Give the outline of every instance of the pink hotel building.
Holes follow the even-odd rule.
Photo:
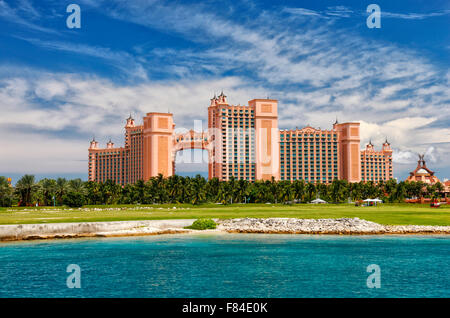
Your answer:
[[[365,150],[360,150],[360,123],[341,123],[335,122],[331,130],[320,130],[310,127],[292,130],[278,130],[278,100],[266,99],[254,99],[248,102],[248,106],[229,105],[226,97],[223,93],[212,98],[208,111],[208,130],[204,132],[189,131],[184,133],[175,133],[175,126],[172,113],[147,113],[141,125],[136,125],[131,115],[126,121],[124,147],[115,147],[110,140],[104,148],[99,148],[98,143],[95,139],[91,141],[89,151],[89,180],[94,181],[112,180],[119,184],[133,183],[140,179],[145,180],[160,174],[167,178],[175,173],[175,156],[178,151],[188,149],[203,149],[208,151],[208,177],[226,181],[232,177],[249,181],[262,180],[295,180],[300,179],[311,182],[329,183],[336,179],[344,179],[350,182],[387,180],[393,178],[392,150],[388,142],[383,143],[381,151],[376,151],[370,141]]]

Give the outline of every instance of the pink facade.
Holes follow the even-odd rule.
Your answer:
[[[361,173],[360,150],[360,123],[339,123],[336,121],[332,128],[337,132],[339,147],[338,157],[339,163],[339,175],[341,179],[344,179],[350,182],[357,182],[361,181]]]
[[[392,150],[387,140],[383,143],[381,151],[376,151],[371,141],[366,145],[366,149],[361,152],[361,175],[362,181],[372,181],[376,183],[380,181],[385,181],[393,178]]]
[[[268,99],[256,99],[249,101],[248,106],[228,105],[226,97],[223,93],[217,97],[212,98],[208,111],[208,132],[213,144],[211,148],[211,160],[209,164],[209,178],[217,177],[221,180],[228,180],[232,177],[251,181],[256,180],[269,180],[273,177],[279,180],[279,142],[277,106],[277,101]]]
[[[341,178],[339,153],[340,147],[338,140],[338,132],[333,130],[320,130],[310,127],[306,127],[302,129],[290,130],[280,130],[280,148],[281,180],[303,180],[313,182],[330,183],[332,180]]]
[[[203,149],[208,151],[208,177],[228,180],[233,177],[250,181],[261,180],[295,180],[300,179],[313,182],[329,183],[335,179],[345,179],[351,182],[368,181],[366,168],[370,165],[373,154],[367,150],[360,151],[360,140],[359,123],[335,123],[332,130],[320,130],[309,127],[293,130],[278,130],[278,101],[270,99],[254,99],[248,102],[248,106],[229,105],[223,92],[218,96],[213,97],[208,108],[208,130],[201,132],[189,131],[182,133],[175,133],[175,126],[172,113],[147,113],[143,120],[143,125],[137,125],[131,116],[127,119],[125,127],[125,146],[117,149],[111,141],[101,150],[94,139],[89,149],[89,181],[105,181],[110,179],[120,184],[133,183],[140,179],[145,180],[160,174],[167,178],[175,173],[175,158],[178,151],[189,149]],[[382,163],[373,166],[377,171],[374,181],[392,179],[392,150],[384,144],[382,153],[385,157]]]

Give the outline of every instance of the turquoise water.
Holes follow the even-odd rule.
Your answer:
[[[326,297],[450,297],[450,238],[437,236],[331,236],[242,234],[224,235],[204,235],[172,235],[123,238],[88,239],[7,243],[0,244],[0,297]],[[78,264],[81,269],[81,289],[69,289],[66,285],[67,274],[66,267],[70,264]],[[369,289],[365,283],[369,274],[365,271],[369,264],[378,264],[381,270],[381,289]]]

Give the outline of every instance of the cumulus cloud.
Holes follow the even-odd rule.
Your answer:
[[[130,112],[140,122],[145,113],[152,111],[163,112],[173,112],[177,129],[189,129],[194,127],[194,120],[201,120],[204,128],[207,128],[207,109],[211,97],[222,90],[233,93],[229,100],[235,104],[249,100],[256,96],[262,96],[263,90],[256,87],[246,87],[240,79],[233,77],[214,79],[203,79],[184,81],[148,82],[138,85],[119,85],[103,78],[70,74],[53,74],[36,72],[31,78],[9,78],[0,80],[0,134],[9,138],[1,138],[0,149],[6,150],[8,155],[0,157],[0,166],[3,173],[35,172],[40,173],[75,172],[85,172],[87,152],[90,138],[95,135],[102,145],[111,137],[118,147],[123,145],[123,128],[125,119]],[[180,164],[178,168],[185,171],[205,170],[205,164]],[[52,107],[42,107],[43,100]]]

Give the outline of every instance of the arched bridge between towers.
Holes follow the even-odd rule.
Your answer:
[[[201,149],[210,151],[212,142],[211,143],[211,138],[208,132],[197,132],[192,129],[183,133],[175,134],[174,138],[173,149],[174,154],[178,151],[190,149]]]
[[[212,170],[211,169],[211,164],[213,160],[214,152],[213,137],[209,133],[204,131],[200,132],[197,132],[192,129],[186,132],[175,134],[173,139],[172,156],[172,170],[174,174],[176,170],[176,155],[178,151],[193,149],[208,150],[208,171]],[[205,163],[203,160],[203,156],[193,156],[194,160],[192,162],[192,156],[186,156],[182,158],[187,158],[188,162],[186,163]],[[208,174],[210,175],[210,171]]]

